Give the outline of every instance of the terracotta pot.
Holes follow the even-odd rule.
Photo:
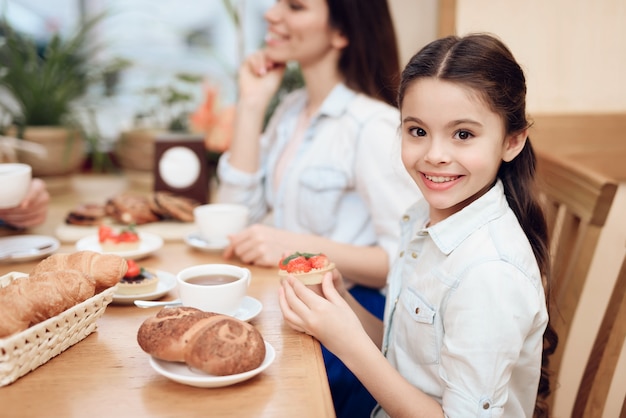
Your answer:
[[[115,158],[121,168],[133,170],[153,172],[154,163],[154,143],[157,136],[166,132],[163,130],[143,128],[139,129],[134,129],[122,132],[114,147]]]
[[[44,155],[40,155],[35,153],[18,150],[17,157],[20,162],[28,164],[32,167],[33,176],[39,177],[54,176],[60,176],[70,174],[79,171],[83,165],[87,157],[87,151],[85,141],[78,131],[62,127],[48,126],[42,126],[40,127],[27,127],[24,132],[23,139],[41,146],[45,151]]]

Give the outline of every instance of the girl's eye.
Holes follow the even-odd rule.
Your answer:
[[[298,1],[289,1],[288,4],[289,4],[289,8],[295,11],[297,11],[303,9],[303,8],[302,4]]]
[[[468,132],[470,131],[461,130],[457,132],[456,131],[455,138],[462,140],[467,140],[473,137],[472,133]]]
[[[424,129],[417,127],[415,128],[409,128],[409,134],[415,137],[421,137],[426,136],[426,132]]]

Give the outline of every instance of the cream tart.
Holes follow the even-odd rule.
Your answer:
[[[159,280],[155,272],[142,267],[141,269],[134,260],[127,260],[128,266],[128,270],[125,276],[120,281],[117,286],[116,294],[121,295],[137,295],[149,293],[156,291]]]
[[[330,262],[325,254],[317,253],[296,252],[282,258],[279,263],[279,277],[285,277],[291,275],[303,282],[306,285],[313,285],[321,283],[325,273],[334,269],[336,264]]]

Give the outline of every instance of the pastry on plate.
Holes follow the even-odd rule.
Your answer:
[[[117,232],[116,233],[112,227],[105,225],[101,225],[98,230],[98,240],[103,252],[122,252],[139,250],[141,240],[133,225],[126,227]]]
[[[119,283],[116,292],[119,295],[138,295],[150,293],[156,291],[159,282],[159,278],[155,272],[139,266],[134,260],[127,260],[128,268],[126,273]]]
[[[306,285],[320,284],[325,273],[334,269],[336,265],[328,260],[327,256],[321,253],[316,253],[296,252],[282,258],[279,263],[279,277],[284,277],[292,275],[301,281]]]

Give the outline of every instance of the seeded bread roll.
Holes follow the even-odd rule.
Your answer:
[[[146,319],[138,330],[137,341],[143,350],[154,357],[162,360],[184,362],[188,365],[212,375],[220,376],[236,374],[255,369],[262,364],[266,353],[263,337],[255,327],[248,323],[229,316],[206,312],[190,307],[163,308],[156,316]]]
[[[186,333],[194,327],[198,326],[199,322],[217,314],[202,311],[198,309],[190,307],[173,307],[161,309],[156,316],[146,319],[139,328],[137,336],[137,340],[140,347],[147,353],[162,360],[184,362],[184,348],[190,336]]]

